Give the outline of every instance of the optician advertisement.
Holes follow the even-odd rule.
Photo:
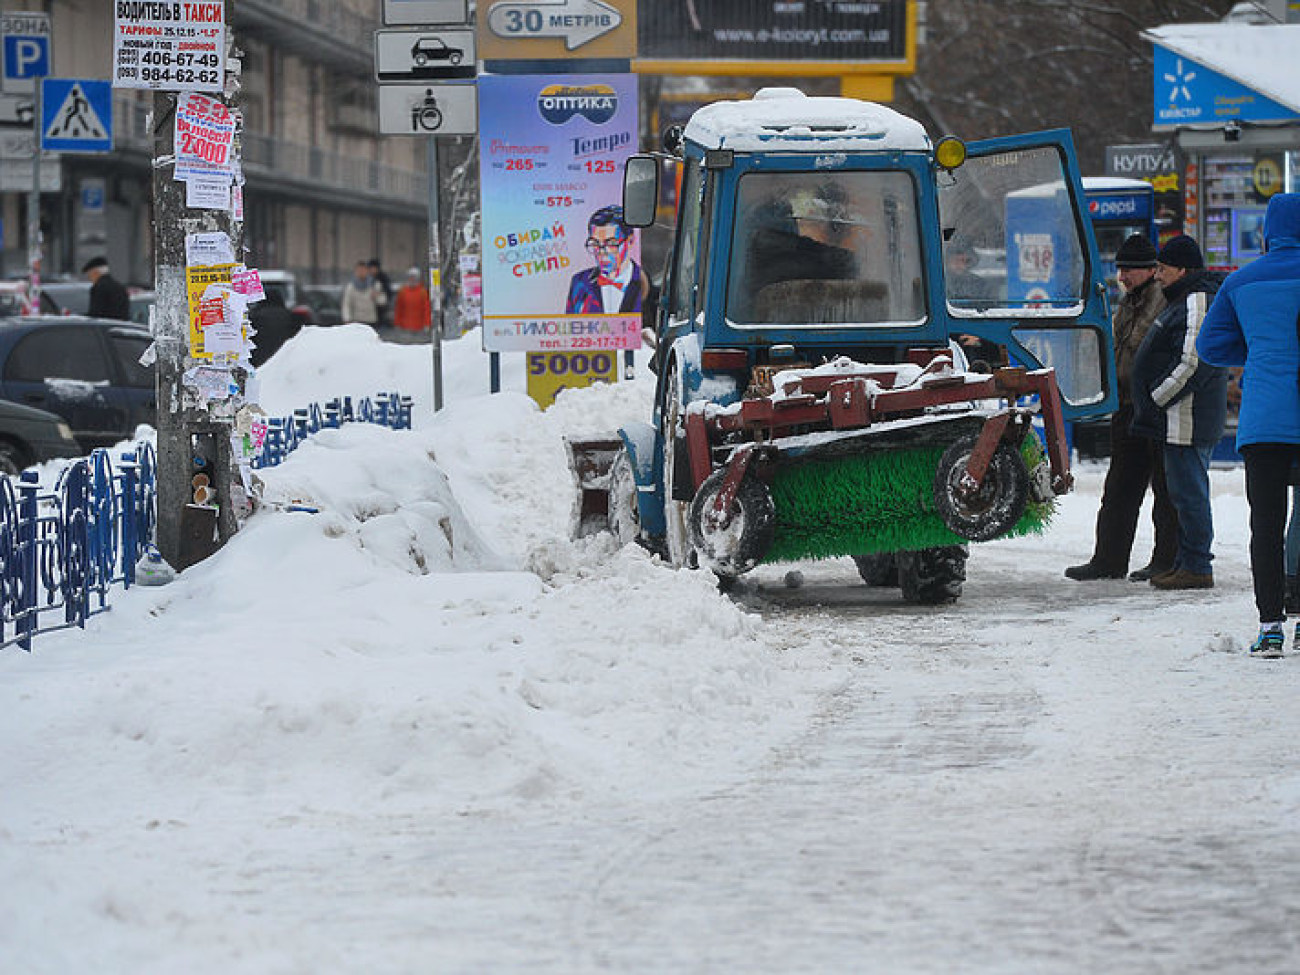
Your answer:
[[[484,76],[479,81],[483,250],[483,342],[487,352],[603,351],[640,348],[641,307],[649,286],[640,266],[640,234],[622,222],[621,200],[624,161],[635,151],[638,132],[636,78],[630,75]]]

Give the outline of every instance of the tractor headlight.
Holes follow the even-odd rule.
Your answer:
[[[967,158],[967,150],[963,141],[953,136],[945,136],[939,140],[935,148],[935,159],[939,166],[951,171],[961,166]]]

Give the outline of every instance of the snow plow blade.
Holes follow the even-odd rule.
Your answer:
[[[618,436],[581,440],[564,438],[570,466],[578,485],[578,505],[574,538],[597,534],[608,529],[610,472],[614,459],[623,448],[623,441]]]

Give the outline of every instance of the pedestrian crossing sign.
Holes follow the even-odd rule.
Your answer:
[[[41,147],[43,151],[68,152],[108,152],[112,150],[112,83],[105,80],[45,78],[42,83]]]

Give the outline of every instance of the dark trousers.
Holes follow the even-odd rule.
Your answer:
[[[1127,572],[1141,508],[1147,489],[1151,488],[1153,499],[1154,546],[1150,564],[1159,569],[1173,568],[1178,552],[1178,518],[1166,486],[1162,445],[1148,438],[1132,435],[1129,430],[1133,415],[1132,406],[1123,406],[1112,416],[1110,429],[1111,455],[1097,520],[1095,548],[1091,563],[1115,575]]]
[[[1300,457],[1300,444],[1259,443],[1243,447],[1241,451],[1245,464],[1246,490],[1250,511],[1250,553],[1255,599],[1261,622],[1271,622],[1284,619],[1285,577],[1284,539],[1288,513],[1288,498],[1292,464]]]

